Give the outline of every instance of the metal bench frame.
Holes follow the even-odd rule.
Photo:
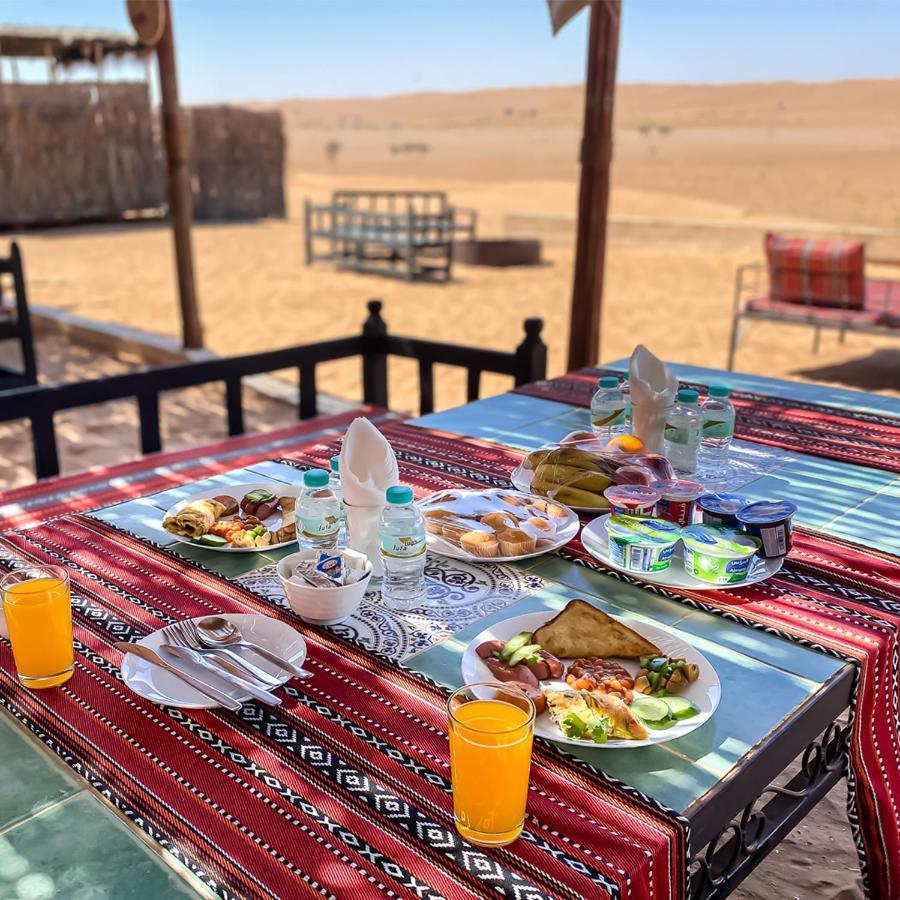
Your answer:
[[[418,359],[420,414],[434,412],[434,366],[438,364],[460,367],[467,371],[467,401],[479,399],[481,373],[488,372],[511,376],[517,386],[546,377],[547,349],[540,336],[544,324],[541,319],[525,319],[523,339],[515,351],[499,351],[390,334],[381,314],[381,300],[368,301],[369,314],[359,335],[246,355],[152,368],[91,380],[54,385],[39,385],[0,391],[0,422],[28,419],[31,427],[36,477],[45,478],[60,473],[54,418],[55,412],[134,397],[138,406],[142,455],[162,450],[159,405],[160,393],[220,381],[225,383],[225,402],[229,436],[241,435],[245,429],[242,400],[242,377],[294,367],[299,371],[299,419],[314,418],[318,413],[316,367],[319,363],[360,356],[363,375],[363,403],[388,408],[388,356]]]
[[[11,245],[9,257],[0,258],[0,305],[5,311],[15,309],[15,317],[0,319],[0,340],[18,340],[20,344],[23,368],[18,370],[0,366],[0,390],[37,383],[37,361],[33,341],[33,336],[25,284],[24,269],[18,245],[14,241]],[[11,281],[13,292],[12,303],[7,303],[4,288],[4,275]]]

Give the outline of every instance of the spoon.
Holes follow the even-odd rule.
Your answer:
[[[284,659],[261,646],[245,639],[239,629],[231,622],[221,617],[211,616],[195,621],[199,638],[206,646],[213,647],[242,646],[250,649],[274,664],[290,672],[298,678],[304,679],[312,677],[313,673]]]

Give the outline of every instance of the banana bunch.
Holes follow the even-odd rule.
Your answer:
[[[563,504],[593,509],[609,509],[609,504],[602,492],[613,483],[611,475],[615,468],[605,460],[591,453],[573,448],[560,447],[555,449],[534,451],[526,460],[525,467],[533,469],[534,473],[530,488],[537,494],[550,497]]]

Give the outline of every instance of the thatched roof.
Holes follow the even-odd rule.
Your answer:
[[[52,59],[63,65],[84,62],[96,64],[108,56],[142,55],[151,52],[151,48],[142,44],[134,33],[99,29],[91,30],[72,28],[46,28],[0,24],[0,57],[18,57]]]

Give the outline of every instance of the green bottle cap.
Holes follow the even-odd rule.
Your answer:
[[[413,502],[413,492],[410,487],[401,485],[395,485],[386,489],[386,499],[389,504],[405,504]]]
[[[619,387],[619,377],[612,375],[610,376],[604,376],[599,379],[598,386],[603,389],[611,389]]]
[[[677,394],[677,400],[680,402],[690,404],[697,404],[699,395],[697,391],[692,389],[680,389]]]
[[[328,472],[322,469],[312,469],[305,472],[304,477],[304,484],[308,487],[323,487],[328,485],[329,480],[329,476]]]
[[[333,456],[330,460],[330,468],[332,472],[336,473],[340,472],[339,471],[340,456]]]
[[[726,398],[730,396],[730,387],[723,385],[710,385],[708,391],[709,397]]]

